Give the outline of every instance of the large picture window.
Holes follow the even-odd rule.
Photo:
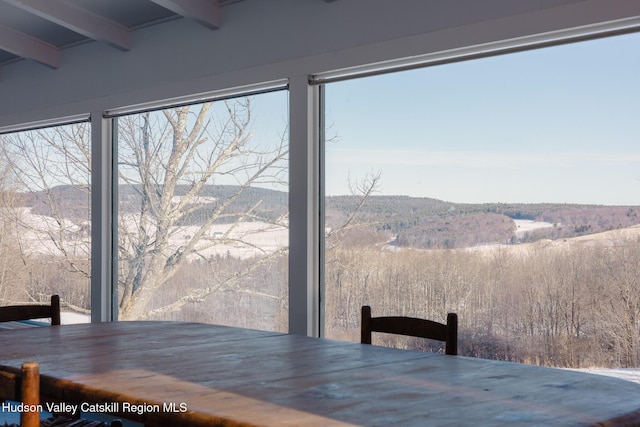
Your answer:
[[[0,169],[0,305],[7,305],[37,302],[49,302],[51,294],[58,294],[62,300],[62,323],[88,322],[90,313],[90,259],[91,227],[90,194],[90,124],[84,122],[0,135],[0,148],[1,152]]]
[[[119,319],[186,320],[283,331],[287,330],[288,162],[287,91],[279,91],[263,94],[122,116],[117,119],[118,181],[118,285]]]
[[[640,132],[637,116],[640,106],[640,35],[631,34],[335,83],[326,84],[325,199],[326,241],[324,299],[326,337],[358,341],[361,305],[370,304],[375,315],[408,315],[444,321],[448,312],[457,312],[460,319],[460,354],[563,367],[640,367]],[[397,345],[420,347],[427,344],[411,340]],[[380,336],[380,344],[391,338]]]

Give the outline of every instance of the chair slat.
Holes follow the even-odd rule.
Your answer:
[[[5,322],[20,321],[44,318],[51,318],[51,325],[61,325],[60,312],[60,300],[58,295],[52,295],[50,305],[37,305],[33,304],[29,305],[16,305],[0,307],[0,322]]]
[[[418,337],[437,340],[445,342],[445,350],[446,354],[453,355],[457,355],[457,314],[453,313],[448,313],[447,318],[447,324],[444,324],[430,320],[412,317],[398,316],[372,317],[370,306],[362,306],[362,313],[361,336],[361,343],[366,344],[371,344],[372,332],[378,332]]]

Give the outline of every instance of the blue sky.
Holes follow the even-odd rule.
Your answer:
[[[328,135],[336,137],[327,143],[326,158],[327,195],[348,194],[348,181],[361,178],[370,172],[381,172],[380,194],[422,196],[458,202],[555,202],[640,205],[640,34],[631,34],[409,71],[330,84],[326,92]]]

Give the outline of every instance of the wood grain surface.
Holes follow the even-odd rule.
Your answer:
[[[12,372],[28,359],[40,363],[42,393],[54,401],[100,405],[96,408],[152,426],[337,426],[356,425],[451,426],[540,425],[548,426],[609,425],[640,425],[640,385],[618,379],[572,371],[455,356],[392,349],[375,346],[213,325],[170,322],[118,322],[33,328],[0,332],[0,371]]]

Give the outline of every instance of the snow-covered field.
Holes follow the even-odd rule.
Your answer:
[[[210,228],[208,234],[209,239],[202,240],[198,246],[198,257],[207,257],[218,255],[227,255],[237,258],[245,259],[270,253],[288,245],[288,227],[256,221],[254,222],[242,222],[234,224],[227,224],[215,225]],[[195,227],[182,227],[172,236],[171,243],[177,247],[189,239],[199,228]]]
[[[542,222],[531,220],[513,220],[516,226],[516,235],[520,238],[524,236],[529,233],[538,229],[547,228],[553,227],[553,224],[548,222]]]
[[[587,368],[583,369],[575,369],[578,371],[588,373],[601,375],[613,377],[633,382],[640,384],[640,368],[619,368],[615,369],[603,368]]]
[[[196,254],[192,255],[190,259],[203,258],[219,255],[245,259],[270,253],[288,245],[288,226],[254,221],[231,224],[216,224],[209,229],[207,235],[198,242]],[[52,218],[31,213],[31,208],[23,208],[19,213],[21,221],[27,226],[20,231],[20,235],[25,248],[33,253],[49,255],[60,255],[60,251],[51,235],[56,236],[58,226]],[[81,257],[88,257],[90,250],[90,228],[88,223],[77,224],[67,221],[63,226],[65,230],[64,237],[66,254]],[[198,231],[199,227],[195,226],[175,227],[170,238],[170,247],[176,249],[186,244]],[[135,233],[137,226],[133,218],[120,218],[122,237],[128,232]]]

